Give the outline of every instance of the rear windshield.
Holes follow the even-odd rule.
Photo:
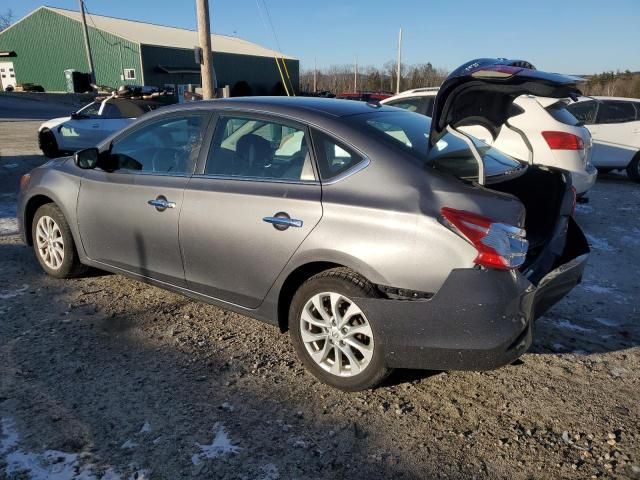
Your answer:
[[[547,107],[546,110],[555,120],[561,123],[572,126],[581,126],[583,122],[581,122],[567,110],[566,105],[562,102],[557,102]]]
[[[419,160],[439,170],[449,173],[466,180],[474,180],[478,178],[478,166],[472,152],[463,140],[450,134],[443,135],[429,154],[428,139],[431,122],[430,117],[410,112],[376,112],[352,117],[364,124],[371,133],[386,141],[390,141],[411,154]],[[490,146],[478,139],[473,140],[483,160],[486,178],[506,175],[526,169],[526,165]]]

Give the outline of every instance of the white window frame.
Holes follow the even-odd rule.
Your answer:
[[[127,68],[123,70],[123,75],[125,80],[136,80],[136,76],[135,69],[131,68]],[[132,75],[130,76],[129,77],[129,72],[132,72]]]

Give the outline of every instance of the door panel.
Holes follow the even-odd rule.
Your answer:
[[[592,135],[593,145],[591,158],[591,162],[598,167],[626,167],[638,150],[639,146],[633,147],[633,136],[632,127],[635,122],[628,122],[626,123],[589,125],[588,127]]]
[[[298,247],[319,221],[322,214],[320,185],[316,184],[298,184],[225,179],[200,176],[193,176],[185,192],[184,203],[180,221],[180,235],[188,287],[193,290],[228,302],[251,308],[258,306],[279,274]],[[278,230],[270,223],[263,221],[263,217],[271,217],[280,212],[285,212],[293,219],[302,220],[302,226]]]
[[[189,177],[138,174],[130,173],[110,173],[97,169],[88,171],[82,179],[78,203],[78,223],[83,246],[91,259],[136,273],[184,287],[184,273],[178,238],[178,224],[184,189]],[[159,210],[148,202],[156,199],[161,195],[168,201],[175,203],[175,207]]]

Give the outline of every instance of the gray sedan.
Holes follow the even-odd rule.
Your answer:
[[[513,99],[523,93],[561,97],[576,93],[572,78],[511,66],[502,61],[483,59],[463,65],[446,80],[437,96],[433,119],[391,107],[355,102],[316,98],[245,98],[191,103],[148,114],[98,146],[43,165],[23,178],[18,212],[23,235],[45,272],[61,279],[83,274],[90,267],[116,272],[277,325],[289,334],[303,364],[321,381],[346,391],[377,386],[394,367],[441,369],[491,369],[510,363],[526,351],[532,340],[532,321],[579,283],[589,251],[582,232],[572,218],[574,195],[567,172],[523,164],[455,129],[473,119],[496,133],[507,119]]]

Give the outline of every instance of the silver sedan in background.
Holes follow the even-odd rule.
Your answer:
[[[488,127],[498,131],[507,118],[513,98],[524,93],[560,98],[576,92],[574,79],[508,65],[499,60],[482,59],[465,64],[451,74],[438,93],[433,119],[391,107],[322,98],[250,98],[195,102],[148,114],[94,148],[77,152],[73,158],[54,159],[23,178],[18,210],[23,236],[47,274],[62,278],[83,274],[89,266],[122,274],[277,325],[290,333],[294,347],[305,366],[323,382],[346,391],[377,386],[394,367],[441,369],[491,369],[512,362],[530,347],[533,321],[579,283],[589,251],[583,234],[571,216],[575,199],[568,172],[521,163],[456,129],[482,114]]]

